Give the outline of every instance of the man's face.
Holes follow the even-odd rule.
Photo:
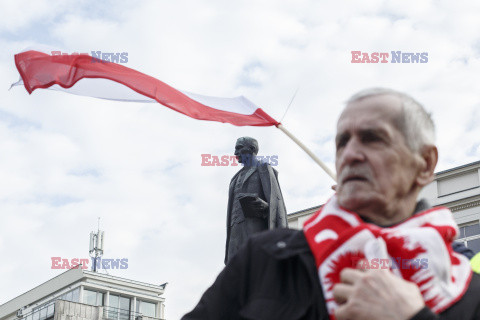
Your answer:
[[[337,125],[336,148],[336,168],[338,180],[337,193],[339,203],[343,208],[354,211],[367,218],[380,223],[389,221],[405,205],[406,199],[416,198],[416,179],[420,165],[419,156],[407,147],[404,136],[394,124],[394,121],[401,111],[401,102],[398,97],[391,95],[380,95],[363,99],[349,104],[340,117]]]
[[[239,139],[236,144],[235,149],[234,155],[238,158],[237,159],[240,163],[244,163],[253,157],[253,147],[249,141],[244,139]]]

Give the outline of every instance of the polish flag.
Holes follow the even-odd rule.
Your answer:
[[[156,102],[195,119],[228,123],[238,126],[279,126],[278,122],[249,100],[242,96],[233,98],[224,98],[205,96],[177,90],[157,79],[140,72],[116,63],[103,61],[86,54],[60,55],[51,55],[40,51],[28,50],[15,55],[15,63],[22,79],[11,86],[23,84],[30,94],[36,89],[40,88],[57,90],[79,95],[119,101],[144,102]]]

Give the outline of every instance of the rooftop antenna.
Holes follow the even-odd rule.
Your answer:
[[[92,271],[97,272],[98,267],[96,262],[100,263],[99,262],[97,258],[101,257],[103,255],[104,247],[104,231],[100,231],[99,229],[100,217],[98,217],[98,224],[97,231],[95,234],[92,230],[92,232],[90,232],[90,238],[89,255],[93,258]]]

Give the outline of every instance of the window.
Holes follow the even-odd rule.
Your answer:
[[[459,226],[459,239],[455,241],[462,242],[466,246],[476,253],[480,252],[480,225],[478,221],[462,225]]]
[[[155,317],[155,314],[156,304],[140,300],[137,300],[136,307],[136,312],[141,314],[145,316],[151,317]]]
[[[77,288],[72,291],[72,300],[70,301],[75,302],[79,302],[80,288]]]
[[[55,301],[59,299],[69,301],[75,302],[79,302],[79,286],[78,288],[73,289],[42,304],[32,309],[32,314],[27,317],[28,320],[38,320],[51,319],[54,315],[54,307]]]
[[[85,304],[87,304],[95,306],[103,306],[103,304],[104,298],[103,300],[104,294],[101,292],[95,291],[87,289],[84,290],[84,295],[83,299]]]
[[[76,288],[60,296],[58,299],[74,302],[79,302],[79,291],[80,291],[79,287]]]
[[[117,295],[110,294],[109,299],[109,304],[108,309],[107,318],[111,319],[122,320],[129,320],[130,318],[130,298],[128,298]]]
[[[27,318],[35,320],[42,320],[52,318],[54,315],[54,306],[55,300],[51,300],[39,306],[32,309],[32,314],[27,317]]]
[[[467,247],[474,251],[474,253],[476,253],[480,252],[480,238],[476,238],[478,239],[469,240],[467,243]]]
[[[51,305],[48,305],[47,309],[46,316],[49,318],[54,316],[54,304],[49,304]]]
[[[40,311],[40,319],[46,319],[47,315],[47,309],[45,306],[41,308]]]

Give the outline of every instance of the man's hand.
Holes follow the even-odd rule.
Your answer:
[[[263,219],[267,217],[267,209],[269,208],[269,204],[265,201],[255,194],[247,194],[241,193],[237,195],[240,202],[245,216],[251,218],[258,218]]]
[[[267,202],[258,197],[256,197],[256,199],[251,201],[249,204],[250,208],[251,208],[256,211],[265,211],[269,206]]]
[[[407,320],[411,318],[425,306],[420,291],[416,285],[394,275],[390,270],[385,269],[365,270],[357,270],[349,268],[345,268],[340,274],[341,282],[334,286],[333,290],[335,301],[340,305],[334,314],[338,320]]]

